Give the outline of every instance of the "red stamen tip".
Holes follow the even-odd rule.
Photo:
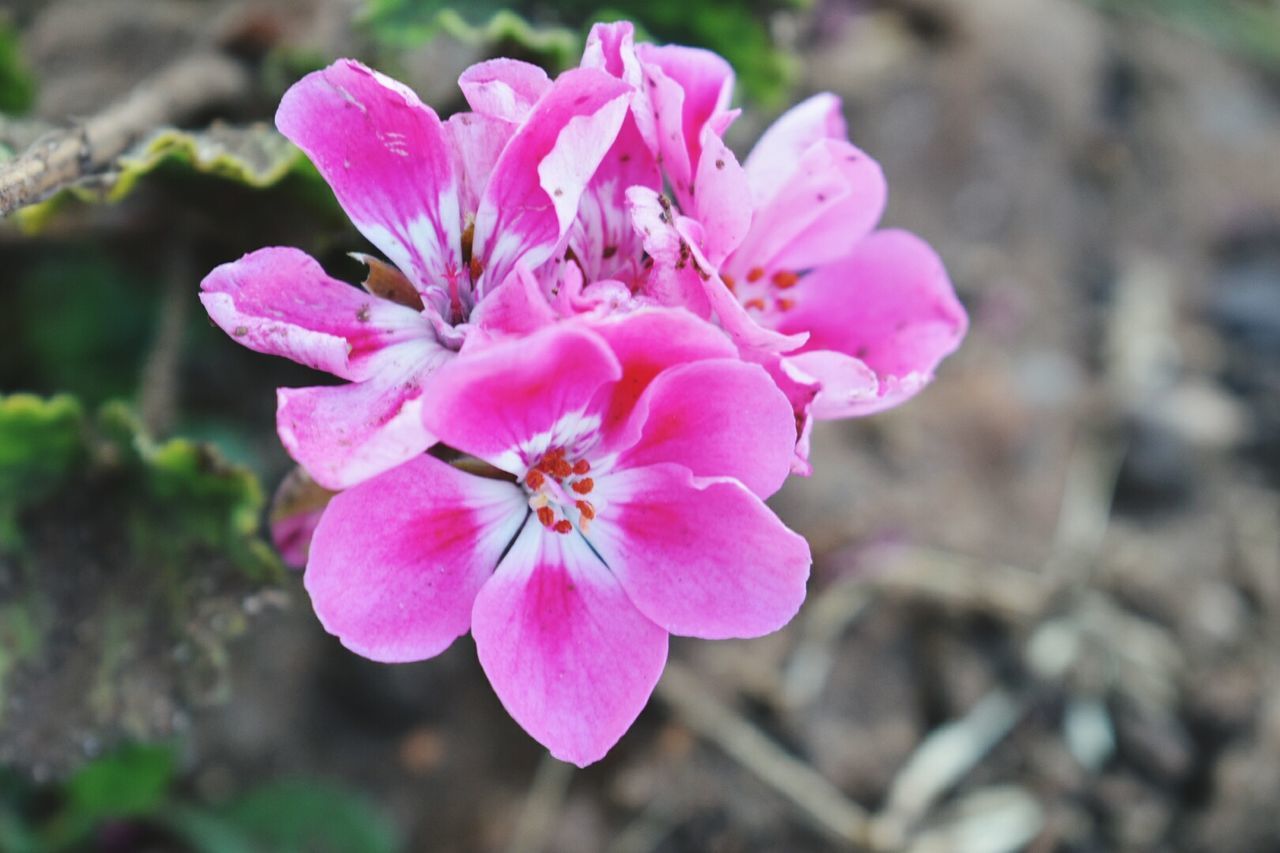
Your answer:
[[[471,277],[473,283],[480,278],[484,270],[484,266],[483,261],[479,258],[474,257],[470,260],[469,269]]]
[[[557,457],[553,462],[553,475],[560,479],[563,479],[571,475],[573,472],[572,466],[562,457]]]
[[[571,523],[566,519],[561,519],[554,524],[554,531],[561,534],[567,534],[571,532],[573,528]]]
[[[764,300],[758,297],[746,301],[743,306],[748,309],[764,310],[766,306]]]
[[[736,281],[732,276],[722,273],[720,277],[727,289],[733,292],[736,286]]]
[[[594,486],[593,478],[588,477],[574,481],[570,487],[579,494],[585,495],[590,493]]]
[[[539,521],[544,527],[551,528],[555,522],[555,512],[548,506],[543,506],[537,510],[537,516]]]
[[[748,282],[755,282],[764,277],[765,273],[764,269],[760,267],[754,267],[748,271],[746,278]]]
[[[776,308],[780,311],[784,312],[790,310],[795,306],[795,302],[793,299],[785,298],[780,298],[776,300]]]
[[[573,473],[580,476],[590,472],[590,463],[585,459],[578,459],[573,466]]]
[[[544,474],[536,468],[529,471],[525,477],[525,481],[528,487],[536,491],[542,487],[545,481]]]
[[[589,520],[594,519],[596,514],[593,506],[590,502],[583,500],[578,500],[576,505],[583,517]]]
[[[792,287],[798,282],[799,278],[797,274],[791,271],[783,270],[776,271],[771,279],[772,283],[777,287],[781,289],[786,289]]]

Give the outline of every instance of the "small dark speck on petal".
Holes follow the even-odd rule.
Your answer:
[[[555,197],[559,197],[563,196],[563,190],[560,188],[556,188],[553,194]]]
[[[868,346],[859,346],[855,351],[855,356],[859,359],[864,359],[868,355],[869,351]]]
[[[715,167],[718,169],[723,169],[725,166],[725,161],[722,159],[717,159],[715,162]]]
[[[245,326],[237,326],[234,330],[233,334],[237,337],[242,337],[248,334],[248,328]]]
[[[356,313],[356,319],[360,322],[368,322],[371,315],[369,304],[365,304],[360,307]]]

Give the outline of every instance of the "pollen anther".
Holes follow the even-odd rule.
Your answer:
[[[579,494],[585,495],[590,493],[594,487],[594,482],[592,478],[586,477],[573,482],[571,486],[572,490]]]

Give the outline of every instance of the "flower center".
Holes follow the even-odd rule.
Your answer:
[[[540,523],[548,529],[563,534],[569,534],[574,528],[573,516],[576,516],[578,529],[585,533],[596,514],[594,506],[586,498],[594,488],[594,480],[589,476],[591,465],[586,458],[570,458],[563,447],[548,449],[527,471],[522,482],[529,495],[529,505],[535,512]]]
[[[799,282],[799,275],[793,271],[779,269],[768,276],[762,267],[753,267],[744,275],[742,282],[723,272],[720,276],[724,284],[747,310],[762,314],[781,313],[791,310],[795,304],[795,299],[785,294]]]

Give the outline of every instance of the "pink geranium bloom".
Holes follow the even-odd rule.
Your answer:
[[[903,402],[929,383],[940,360],[957,348],[967,329],[967,317],[935,252],[918,237],[898,230],[875,231],[888,197],[883,175],[876,162],[848,142],[838,99],[822,93],[793,108],[766,131],[742,166],[717,135],[717,112],[699,128],[701,148],[687,207],[672,215],[662,198],[642,187],[630,191],[633,214],[656,258],[655,274],[700,281],[721,325],[741,346],[745,357],[765,364],[794,401],[812,397],[811,411],[796,413],[826,419],[872,414]]]
[[[202,300],[214,321],[243,344],[258,351],[281,355],[349,381],[345,385],[279,390],[278,429],[285,447],[324,487],[343,488],[418,455],[436,440],[424,426],[421,412],[432,374],[460,350],[488,298],[521,270],[539,266],[555,253],[574,219],[582,192],[618,133],[629,103],[630,86],[600,71],[573,70],[531,92],[517,123],[468,112],[443,122],[406,87],[349,59],[303,78],[286,93],[276,116],[277,127],[311,158],[358,229],[391,260],[396,269],[375,263],[380,284],[368,294],[328,277],[318,263],[298,250],[269,247],[213,270],[203,283]]]
[[[558,323],[520,340],[494,344],[445,367],[425,417],[430,433],[510,475],[503,479],[475,476],[423,455],[336,496],[316,529],[305,581],[320,620],[349,648],[376,661],[412,661],[435,656],[470,629],[483,667],[507,711],[560,759],[585,765],[601,758],[638,716],[664,667],[669,633],[706,638],[751,637],[774,631],[791,619],[803,600],[810,559],[807,543],[778,520],[760,499],[778,488],[788,472],[794,430],[790,406],[761,368],[741,361],[721,333],[683,312],[646,310],[592,324]]]

